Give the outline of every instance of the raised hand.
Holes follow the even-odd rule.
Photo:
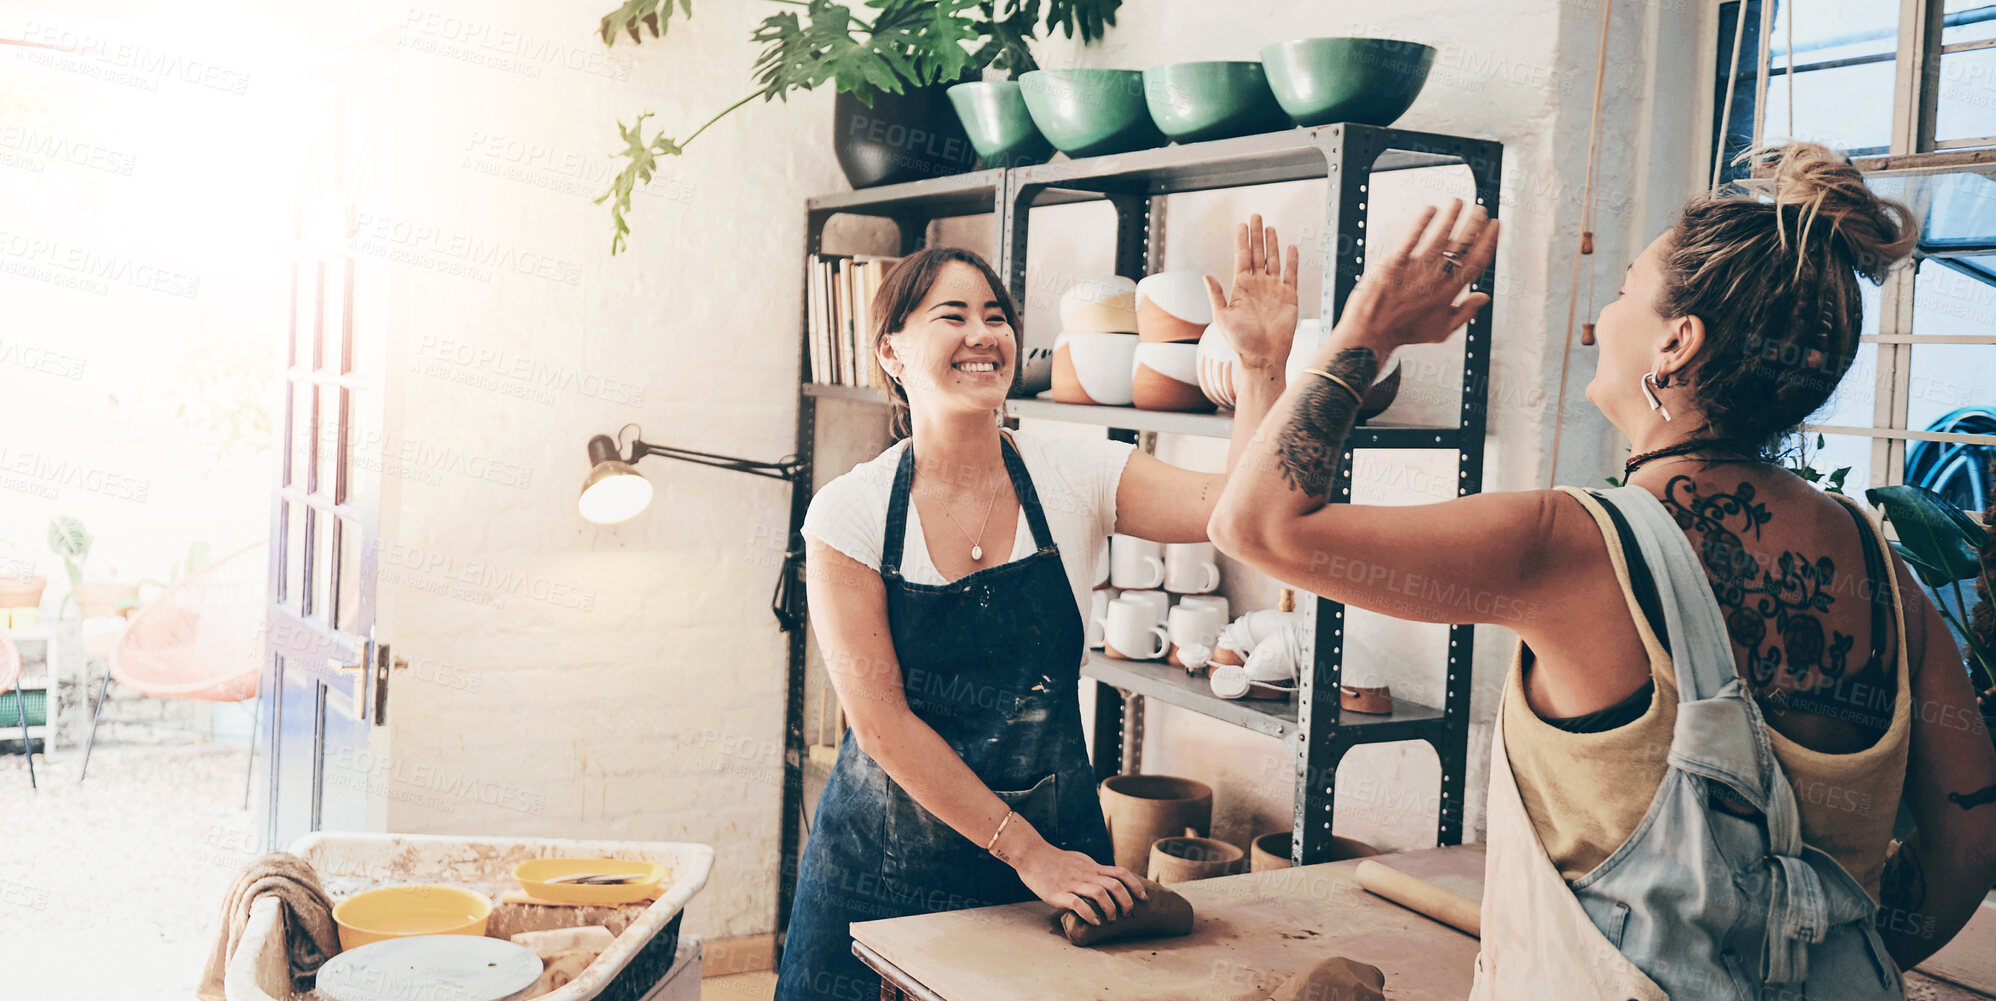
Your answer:
[[[1455,199],[1438,216],[1436,207],[1427,208],[1395,249],[1368,269],[1348,298],[1337,325],[1363,335],[1365,340],[1393,345],[1440,343],[1490,301],[1488,293],[1462,293],[1486,268],[1494,256],[1501,223],[1489,219],[1483,206],[1474,206],[1464,215],[1462,199]]]
[[[1253,214],[1248,222],[1237,226],[1231,297],[1210,274],[1204,280],[1214,316],[1246,368],[1282,368],[1287,359],[1298,319],[1298,250],[1292,244],[1283,255],[1274,226],[1263,228],[1261,215]]]

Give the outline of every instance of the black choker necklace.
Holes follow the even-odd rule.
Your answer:
[[[1683,455],[1693,452],[1709,449],[1715,449],[1725,451],[1735,451],[1728,440],[1720,438],[1694,438],[1672,445],[1631,456],[1624,464],[1624,483],[1642,465],[1655,459]]]

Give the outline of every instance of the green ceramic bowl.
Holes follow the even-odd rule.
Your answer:
[[[1289,118],[1271,92],[1262,63],[1243,61],[1200,61],[1165,65],[1144,70],[1146,104],[1154,122],[1167,137],[1178,142],[1198,142],[1290,128]]]
[[[1043,163],[1053,155],[1054,149],[1034,124],[1017,81],[994,80],[961,83],[947,89],[947,94],[985,168],[1010,168]]]
[[[1163,146],[1168,141],[1153,122],[1145,103],[1143,73],[1133,70],[1093,69],[1032,70],[1019,77],[1021,91],[1034,123],[1053,146],[1075,158],[1133,151]]]
[[[1270,85],[1281,107],[1298,125],[1313,126],[1338,122],[1354,122],[1387,127],[1410,107],[1424,85],[1437,50],[1421,43],[1385,39],[1337,37],[1297,39],[1268,46],[1260,52]]]

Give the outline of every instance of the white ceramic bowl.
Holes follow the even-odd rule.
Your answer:
[[[1202,391],[1198,380],[1197,359],[1200,344],[1193,342],[1167,343],[1143,342],[1137,347],[1133,363],[1132,394],[1135,407],[1148,410],[1205,412],[1212,410],[1213,404]]]
[[[1084,280],[1071,287],[1062,295],[1059,307],[1063,330],[1079,332],[1137,332],[1135,301],[1137,282],[1124,276],[1109,275]]]
[[[1125,406],[1132,404],[1134,360],[1139,338],[1134,334],[1067,331],[1060,334],[1055,347],[1052,394],[1057,402],[1083,404]]]
[[[1147,342],[1196,342],[1213,318],[1202,271],[1162,271],[1147,277],[1137,284],[1135,294],[1138,331]]]

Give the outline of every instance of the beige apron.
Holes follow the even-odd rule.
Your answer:
[[[1485,882],[1481,907],[1482,936],[1470,1001],[1541,1001],[1545,999],[1604,999],[1618,1001],[1668,1001],[1668,995],[1630,961],[1598,930],[1545,851],[1519,794],[1505,750],[1504,709],[1500,703],[1495,720],[1486,819],[1488,825]]]

